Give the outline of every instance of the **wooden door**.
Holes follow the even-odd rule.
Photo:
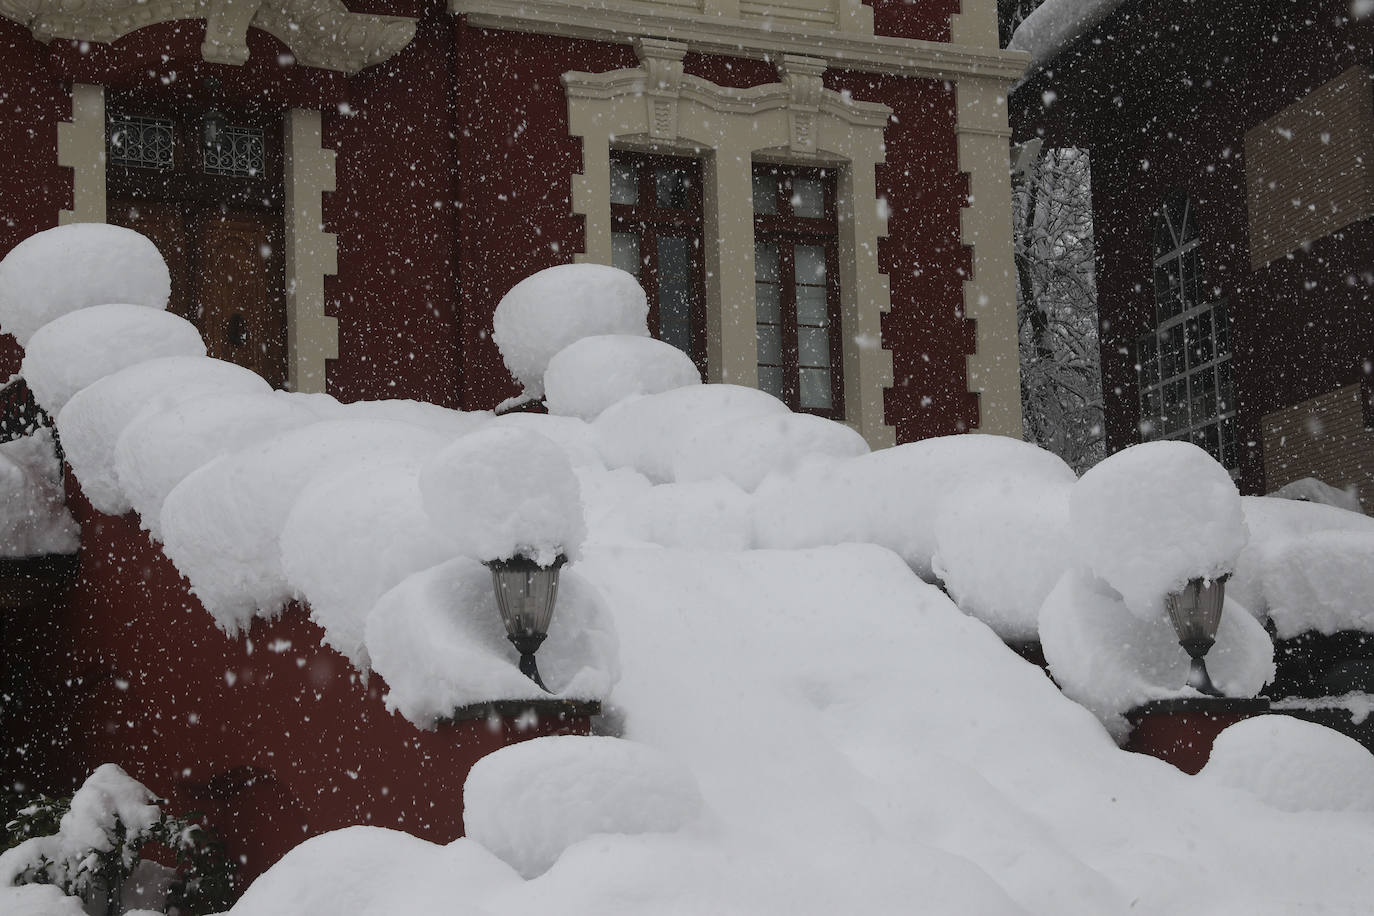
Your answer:
[[[285,312],[272,278],[273,234],[265,218],[259,214],[209,212],[201,214],[194,286],[199,311],[198,322],[210,356],[250,368],[275,387],[283,385],[286,331]]]

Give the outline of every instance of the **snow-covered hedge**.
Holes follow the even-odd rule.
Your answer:
[[[79,528],[65,505],[61,471],[50,430],[40,429],[29,435],[0,444],[0,557],[22,557],[74,553],[79,547]]]

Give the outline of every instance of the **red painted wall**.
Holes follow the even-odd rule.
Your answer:
[[[6,632],[7,664],[26,668],[23,724],[5,742],[25,750],[20,776],[52,791],[71,791],[99,764],[113,761],[170,801],[173,811],[202,811],[225,836],[245,879],[251,879],[306,837],[360,822],[395,828],[438,842],[448,842],[462,833],[462,785],[475,761],[504,745],[545,734],[588,733],[588,720],[546,721],[526,731],[478,720],[423,731],[383,707],[385,683],[375,675],[365,685],[343,657],[321,645],[321,631],[295,606],[272,622],[257,620],[246,635],[230,638],[218,630],[170,562],[129,516],[114,518],[95,513],[69,479],[69,499],[83,530],[84,550],[79,577],[64,603],[10,619]]]
[[[1369,63],[1374,52],[1374,18],[1343,27],[1338,24],[1349,5],[1340,0],[1256,6],[1246,17],[1226,17],[1206,0],[1174,0],[1168,20],[1158,16],[1158,0],[1130,0],[1095,33],[1020,90],[1013,99],[1013,123],[1022,138],[1041,131],[1051,143],[1086,145],[1091,149],[1104,391],[1109,449],[1138,442],[1138,388],[1130,347],[1153,326],[1152,241],[1155,208],[1173,188],[1187,188],[1197,207],[1203,241],[1204,280],[1229,300],[1238,399],[1242,489],[1264,492],[1259,418],[1267,413],[1360,380],[1374,354],[1374,231],[1368,220],[1257,271],[1250,268],[1243,149],[1244,133],[1355,63]]]

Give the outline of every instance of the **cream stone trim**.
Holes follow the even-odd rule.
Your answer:
[[[449,10],[477,26],[629,44],[638,37],[669,36],[699,53],[773,59],[784,53],[822,58],[829,67],[949,80],[972,74],[1009,81],[1019,78],[1029,63],[1029,54],[996,49],[996,41],[973,45],[915,40],[873,35],[869,8],[860,4],[847,4],[838,25],[811,23],[796,25],[773,17],[745,18],[743,12],[749,0],[683,0],[449,0]],[[983,5],[976,18],[967,19],[960,31],[985,34]]]
[[[248,59],[247,30],[253,26],[271,34],[288,46],[301,64],[351,73],[390,58],[411,42],[416,31],[414,18],[373,15],[349,12],[342,0],[288,0],[276,4],[255,0],[0,0],[0,14],[29,28],[41,42],[57,38],[110,42],[147,25],[182,19],[206,19],[207,31],[201,54],[206,61],[240,65]]]
[[[762,160],[839,166],[838,215],[841,258],[843,365],[847,419],[875,448],[893,444],[896,431],[884,421],[883,390],[892,386],[892,355],[880,343],[880,316],[891,308],[887,280],[878,270],[876,246],[888,228],[875,191],[875,167],[884,160],[884,129],[892,112],[886,106],[853,100],[821,87],[824,60],[784,54],[778,62],[779,82],[743,89],[722,87],[683,72],[684,43],[641,38],[635,42],[640,67],[598,74],[570,72],[563,75],[569,106],[570,133],[583,140],[583,172],[572,179],[572,209],[585,217],[586,242],[578,261],[609,264],[611,260],[609,153],[612,145],[699,155],[703,163],[708,329],[708,376],[711,381],[757,385],[753,251],[752,162]]]
[[[58,165],[73,169],[73,208],[59,211],[59,224],[86,222],[104,223],[106,218],[106,192],[105,151],[106,131],[103,86],[74,84],[72,88],[72,120],[58,124]]]
[[[322,148],[322,119],[319,111],[293,109],[288,112],[284,127],[285,211],[286,246],[285,259],[288,349],[288,387],[295,391],[312,393],[325,392],[327,360],[338,358],[338,319],[325,315],[324,276],[337,273],[337,248],[335,236],[324,231],[322,216],[322,192],[335,190],[335,151]]]
[[[996,50],[1000,47],[997,4],[996,0],[961,0],[961,11],[951,17],[951,44],[974,48],[979,48]]]
[[[965,78],[956,83],[958,168],[969,175],[969,201],[961,213],[962,242],[972,248],[973,272],[964,284],[965,315],[975,321],[975,352],[967,357],[968,388],[979,395],[979,421],[976,431],[1023,438],[1010,191],[1010,131],[1007,118],[1006,85],[1002,80]]]

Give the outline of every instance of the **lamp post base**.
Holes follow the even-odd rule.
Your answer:
[[[1221,731],[1233,724],[1269,712],[1269,701],[1263,698],[1193,697],[1180,697],[1153,701],[1129,711],[1125,716],[1133,729],[1124,746],[1126,750],[1150,755],[1165,761],[1190,774],[1195,774],[1206,764],[1215,739]]]

